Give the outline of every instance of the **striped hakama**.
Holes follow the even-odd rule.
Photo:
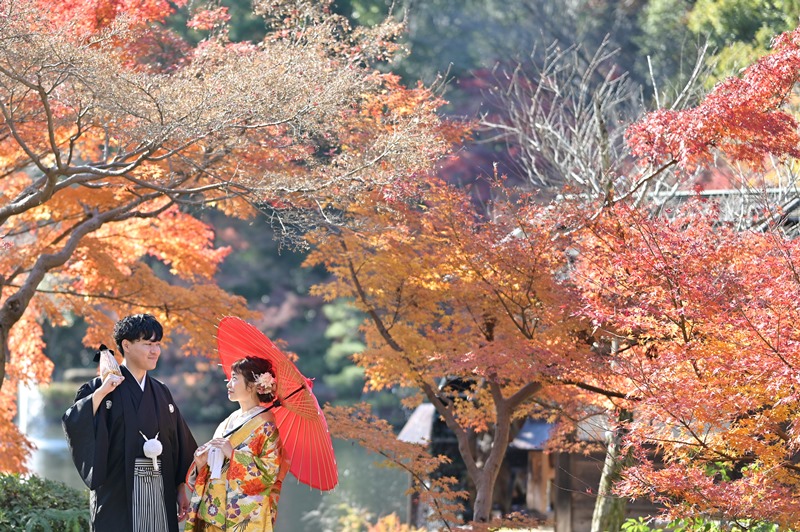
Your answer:
[[[160,464],[162,460],[158,459],[159,471],[154,470],[152,459],[148,458],[136,458],[134,469],[133,494],[132,501],[133,532],[169,532],[169,526],[164,503],[164,484]]]

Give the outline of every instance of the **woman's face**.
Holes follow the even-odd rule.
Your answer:
[[[235,371],[231,373],[231,377],[227,382],[226,387],[228,391],[228,398],[232,401],[239,401],[250,398],[254,393],[252,385],[246,381],[243,375]]]

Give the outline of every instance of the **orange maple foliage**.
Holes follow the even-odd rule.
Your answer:
[[[741,77],[731,77],[716,86],[696,107],[680,111],[663,109],[650,113],[627,130],[626,137],[635,155],[658,165],[674,161],[690,171],[697,165],[712,163],[714,155],[722,152],[730,161],[740,161],[760,167],[768,155],[797,158],[800,154],[800,135],[797,122],[787,106],[800,75],[800,28],[781,35],[775,39],[772,51],[744,70]]]
[[[488,520],[495,480],[509,441],[513,420],[543,413],[530,399],[548,383],[557,382],[567,361],[584,356],[578,334],[584,325],[570,317],[572,296],[556,279],[565,266],[563,250],[554,241],[559,234],[555,211],[539,208],[524,197],[518,202],[496,202],[490,219],[476,214],[466,193],[436,182],[419,190],[419,197],[400,200],[377,193],[363,197],[360,206],[353,205],[347,213],[359,221],[358,230],[340,230],[334,235],[317,235],[317,248],[309,255],[308,264],[324,264],[335,276],[333,283],[313,289],[327,299],[350,298],[368,317],[363,326],[368,348],[352,358],[365,369],[368,387],[374,389],[402,386],[418,389],[458,437],[459,450],[476,489],[475,521]],[[478,456],[470,440],[473,434],[491,432],[494,442],[488,456]],[[439,386],[442,378],[457,385],[453,388]]]
[[[651,497],[664,503],[671,517],[710,516],[777,523],[782,527],[799,527],[800,516],[795,503],[800,485],[797,455],[800,445],[796,416],[798,409],[798,284],[798,242],[783,235],[780,227],[762,227],[775,232],[736,232],[707,204],[698,202],[670,219],[650,217],[648,213],[622,207],[608,212],[595,226],[582,246],[579,282],[586,296],[587,314],[599,328],[606,328],[622,343],[613,366],[634,385],[629,396],[636,401],[635,414],[629,428],[629,444],[639,461],[618,488],[627,495]],[[775,38],[773,50],[741,73],[719,84],[695,108],[679,112],[661,110],[648,115],[628,130],[628,138],[635,153],[650,163],[678,163],[689,171],[719,155],[760,172],[768,155],[792,164],[800,155],[800,134],[791,107],[800,68],[800,28]],[[655,446],[667,464],[656,468],[646,450]],[[783,216],[782,207],[766,204],[766,208]]]
[[[458,521],[457,514],[462,510],[457,500],[467,498],[467,492],[452,489],[458,480],[452,477],[432,478],[432,473],[442,464],[451,461],[445,456],[431,456],[423,445],[401,442],[395,436],[391,426],[384,420],[374,416],[367,403],[349,407],[338,407],[326,406],[325,413],[330,426],[334,428],[337,437],[358,442],[363,447],[386,458],[386,465],[399,466],[411,475],[412,483],[407,493],[417,492],[422,503],[428,505],[434,514],[436,520],[446,523]],[[390,521],[376,524],[375,530],[392,530]]]
[[[230,43],[223,15],[199,12],[193,20],[215,20],[210,35],[193,48],[159,22],[187,2],[108,0],[56,2],[37,0],[0,0],[0,195],[0,398],[0,441],[14,442],[16,453],[0,453],[0,470],[21,471],[26,448],[12,423],[14,408],[11,390],[21,381],[47,382],[52,367],[42,353],[41,322],[63,325],[71,314],[84,317],[89,325],[85,344],[108,343],[114,321],[122,314],[146,311],[156,315],[186,354],[210,353],[216,324],[221,315],[251,316],[243,300],[217,288],[213,275],[230,250],[215,247],[213,229],[194,218],[201,208],[217,208],[232,216],[248,217],[263,208],[280,223],[310,224],[350,202],[353,191],[394,182],[398,177],[425,171],[449,145],[448,130],[434,113],[441,102],[429,89],[401,87],[395,78],[376,74],[369,62],[389,47],[397,25],[390,21],[372,31],[353,32],[327,10],[328,2],[255,2],[257,11],[269,22],[267,39],[260,43]],[[294,7],[301,8],[297,17],[274,18]]]
[[[57,2],[50,2],[46,0],[40,0],[36,2],[43,8],[42,15],[50,19],[55,24],[68,20],[76,23],[88,34],[93,34],[112,24],[121,16],[128,17],[138,22],[163,22],[178,8],[186,5],[188,0],[64,0]]]
[[[624,379],[634,418],[626,427],[628,445],[637,458],[637,464],[626,471],[619,493],[631,497],[649,497],[665,504],[670,518],[705,516],[773,522],[790,528],[800,526],[796,501],[800,491],[800,471],[796,458],[800,445],[798,424],[800,369],[800,275],[800,241],[787,239],[778,233],[739,232],[719,222],[718,213],[706,203],[686,205],[685,210],[668,219],[619,205],[599,219],[575,243],[579,251],[573,279],[584,293],[584,311],[601,335],[615,338],[619,345],[598,370]],[[651,450],[656,449],[665,467],[655,466]]]
[[[583,210],[599,214],[590,220],[564,202],[547,209],[526,202],[494,203],[490,219],[476,215],[462,194],[435,184],[416,197],[374,193],[346,212],[361,225],[319,238],[309,264],[324,264],[337,276],[333,284],[316,289],[327,298],[350,297],[368,317],[364,324],[368,348],[354,358],[366,371],[369,388],[404,386],[418,388],[458,437],[460,453],[477,488],[475,519],[486,519],[495,470],[508,442],[508,424],[512,418],[544,413],[529,402],[533,396],[568,413],[587,412],[589,406],[632,412],[632,420],[619,422],[628,448],[638,460],[618,487],[625,496],[647,496],[665,504],[669,517],[712,516],[716,518],[767,521],[786,527],[800,527],[797,507],[800,440],[797,421],[800,323],[798,243],[776,233],[736,232],[706,203],[693,204],[665,218],[621,204]],[[720,154],[758,168],[769,154],[786,160],[800,156],[797,123],[785,106],[800,73],[800,29],[777,38],[774,50],[738,77],[723,82],[693,110],[653,112],[627,131],[634,154],[660,166],[679,165],[690,170]],[[494,431],[493,452],[478,466],[468,438],[469,431]],[[458,392],[437,385],[439,377],[459,383]],[[665,462],[664,468],[653,465],[653,448]]]
[[[699,202],[665,219],[623,204],[605,207],[598,218],[587,217],[598,210],[562,203],[541,207],[523,197],[519,202],[494,201],[490,218],[476,215],[462,192],[434,184],[417,199],[401,201],[373,194],[348,212],[361,222],[358,229],[320,238],[308,262],[326,265],[336,276],[334,283],[314,289],[327,298],[351,297],[368,316],[363,326],[368,347],[353,359],[366,370],[369,388],[404,386],[419,389],[459,439],[459,450],[476,488],[475,517],[481,520],[481,502],[491,500],[492,468],[505,454],[510,420],[537,414],[561,422],[556,440],[576,429],[570,421],[592,412],[632,412],[632,420],[607,421],[602,430],[621,428],[626,448],[639,460],[617,487],[625,497],[650,497],[666,505],[669,517],[719,516],[797,526],[799,516],[793,504],[800,482],[795,458],[800,440],[796,420],[800,330],[798,243],[773,233],[739,232],[721,222],[712,204]],[[478,459],[467,438],[472,431],[493,433],[492,453]],[[358,438],[366,448],[389,448],[383,428],[373,434],[368,424],[359,428]],[[458,383],[458,393],[436,381],[441,378]],[[667,466],[654,466],[653,448]]]

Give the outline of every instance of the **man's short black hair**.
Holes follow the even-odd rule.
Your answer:
[[[161,341],[163,334],[163,327],[153,315],[147,314],[137,314],[124,317],[116,323],[114,330],[114,338],[118,348],[123,357],[125,356],[124,350],[122,346],[122,341],[127,340],[133,342],[139,340]]]

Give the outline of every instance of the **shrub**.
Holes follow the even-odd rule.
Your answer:
[[[78,532],[89,529],[88,490],[80,491],[61,483],[34,476],[27,478],[14,474],[0,474],[0,530],[35,532],[46,532],[55,531]]]

